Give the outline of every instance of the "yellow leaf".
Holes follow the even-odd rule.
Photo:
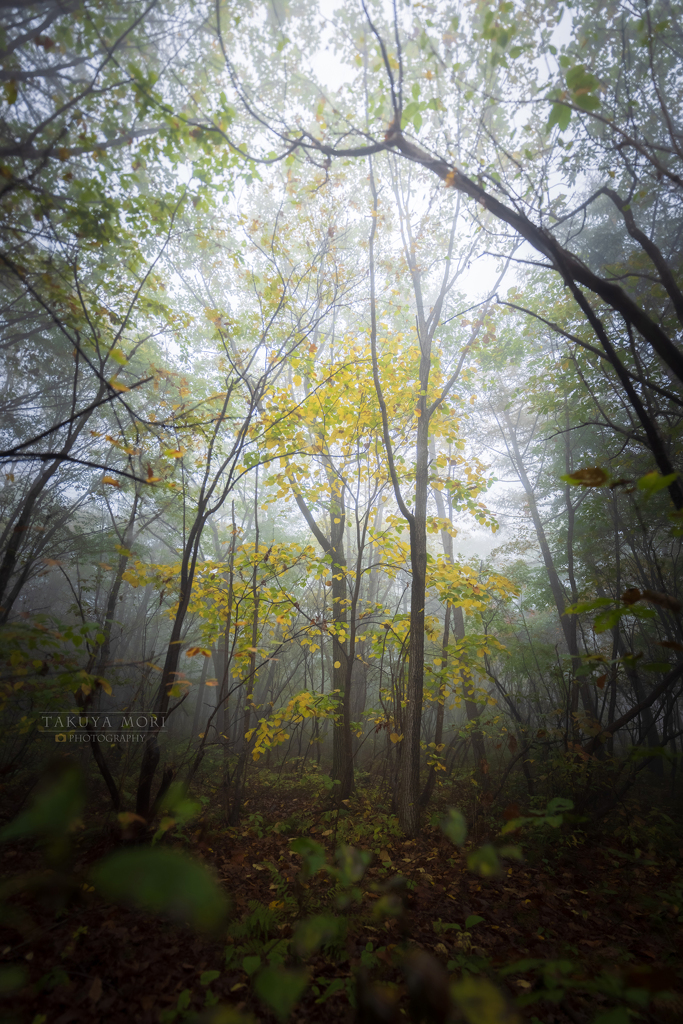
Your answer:
[[[128,392],[129,388],[115,379],[111,378],[108,383],[115,391],[123,393],[124,392]]]
[[[395,744],[402,740],[403,737],[395,732],[392,732],[389,737],[391,742]]]
[[[120,824],[124,827],[136,821],[146,824],[145,819],[138,815],[132,812],[122,812],[117,815],[117,818]]]
[[[182,458],[185,453],[183,449],[168,449],[163,452],[167,457],[174,458],[179,459],[177,458]]]
[[[508,1003],[503,993],[488,980],[479,978],[470,977],[464,979],[451,987],[451,995],[458,1007],[464,1014],[469,1024],[521,1024],[521,1020],[517,1012]]]
[[[205,681],[205,685],[209,687],[215,687],[219,684],[217,679],[209,679]]]
[[[112,689],[110,685],[106,679],[100,677],[96,680],[107,695],[112,695]]]
[[[600,486],[608,480],[608,475],[603,469],[596,467],[581,469],[570,474],[571,478],[578,481],[585,487],[591,487]]]
[[[110,476],[105,475],[102,480],[102,484],[107,484],[119,488],[120,484],[118,480]]]

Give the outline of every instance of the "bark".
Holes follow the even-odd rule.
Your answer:
[[[435,755],[439,752],[438,749],[442,743],[443,735],[444,709],[446,696],[444,682],[439,687],[437,698],[436,716],[434,733]],[[451,612],[451,605],[447,603],[445,611],[441,658],[442,663],[441,670],[445,677],[448,665],[448,648]],[[425,808],[431,798],[436,782],[436,768],[432,765],[429,770],[428,776],[420,798],[420,806]]]
[[[209,659],[204,657],[199,683],[193,718],[191,734],[191,741],[193,745],[199,745],[199,734],[201,726],[202,712],[204,704],[204,696],[206,688],[206,681]]]
[[[457,211],[453,219],[441,288],[429,315],[425,315],[421,286],[422,271],[416,260],[410,234],[410,226],[397,199],[402,218],[402,232],[405,219],[404,253],[410,270],[417,310],[417,331],[420,348],[419,387],[415,410],[417,420],[415,446],[415,501],[412,513],[408,510],[403,497],[394,462],[388,412],[379,373],[375,287],[374,247],[377,224],[378,198],[371,163],[370,181],[373,198],[373,214],[369,242],[371,345],[373,378],[382,420],[382,430],[391,482],[399,509],[409,526],[411,577],[410,610],[410,630],[408,648],[408,671],[403,718],[403,740],[400,749],[396,806],[401,826],[406,835],[413,836],[419,832],[420,789],[420,753],[424,666],[424,641],[427,553],[426,520],[429,477],[429,439],[430,419],[457,378],[466,350],[462,353],[458,368],[436,401],[428,407],[427,402],[432,356],[432,345],[447,293],[453,282],[448,281],[457,220]]]
[[[62,464],[62,460],[57,458],[43,470],[31,486],[23,501],[22,509],[9,536],[0,567],[0,603],[3,599],[16,566],[18,555],[37,502],[46,486]],[[69,454],[91,415],[92,410],[83,416],[70,432],[59,454],[64,457]],[[0,612],[0,623],[7,621],[9,608],[1,607]]]
[[[626,227],[630,235],[641,247],[648,256],[658,272],[662,283],[671,299],[679,321],[683,324],[683,293],[676,283],[674,276],[668,263],[660,249],[642,230],[637,227],[630,205],[625,201],[612,189],[605,187],[599,190],[612,201],[622,213]]]
[[[591,755],[614,734],[632,721],[644,711],[648,709],[676,683],[683,675],[683,662],[680,662],[665,675],[660,683],[654,688],[646,699],[636,705],[587,743],[583,749],[586,754]]]
[[[235,773],[235,790],[228,823],[233,826],[238,825],[241,812],[242,795],[246,779],[247,758],[252,746],[246,738],[251,726],[251,715],[254,689],[256,682],[256,655],[259,625],[259,605],[258,582],[259,548],[258,488],[258,468],[256,472],[254,499],[254,523],[255,527],[254,562],[252,573],[252,599],[253,607],[250,662],[245,694],[243,726],[242,730],[243,740]]]
[[[480,714],[480,709],[475,701],[469,698],[470,691],[467,684],[463,682],[463,694],[465,698],[465,708],[468,721],[472,727],[471,739],[476,769],[481,787],[485,791],[489,789],[490,785],[484,738],[481,730],[478,726]],[[465,636],[464,614],[461,607],[452,608],[453,616],[453,633],[456,640],[463,640]],[[442,544],[445,556],[450,565],[454,564],[453,545],[453,537],[447,529],[441,529]],[[435,487],[432,492],[437,506],[437,513],[442,520],[446,519],[446,511],[442,493]],[[432,449],[432,458],[435,454],[435,449]]]
[[[28,579],[41,553],[47,548],[57,532],[67,523],[84,499],[80,499],[64,514],[53,524],[49,531],[45,532],[34,546],[29,555],[24,554],[24,564],[22,569],[15,579],[11,590],[4,599],[2,615],[0,617],[0,623],[7,621],[14,605]]]
[[[507,224],[539,252],[548,258],[563,277],[592,291],[633,326],[650,345],[662,361],[679,380],[683,382],[683,354],[655,320],[650,318],[618,284],[603,278],[589,269],[579,258],[562,246],[546,229],[537,226],[527,217],[502,203],[462,172],[439,158],[433,157],[405,138],[398,129],[387,134],[386,145],[399,151],[404,157],[429,169],[443,180],[449,186],[474,199],[495,217]]]
[[[167,712],[170,700],[170,691],[176,679],[182,644],[182,631],[189,604],[200,539],[206,520],[206,507],[200,503],[199,509],[183,551],[181,566],[179,592],[179,603],[174,620],[161,678],[156,694],[153,711],[157,713]],[[136,813],[142,817],[147,817],[152,803],[151,795],[154,777],[160,758],[157,729],[150,729],[143,748],[136,800]]]
[[[536,225],[528,217],[498,200],[479,184],[443,159],[435,157],[404,137],[399,126],[401,120],[397,117],[385,137],[384,142],[346,149],[326,145],[305,134],[292,145],[319,152],[330,158],[365,157],[384,151],[396,151],[409,161],[424,167],[439,177],[448,186],[473,199],[496,218],[506,224],[537,251],[551,261],[553,267],[569,285],[586,287],[616,312],[643,337],[674,377],[683,383],[683,354],[659,324],[648,315],[618,284],[595,273],[544,228]],[[599,339],[604,346],[604,335],[598,334]],[[594,321],[589,317],[591,324],[595,327]]]
[[[348,625],[347,610],[348,592],[344,534],[346,511],[342,495],[334,495],[334,480],[331,478],[332,494],[330,505],[330,533],[328,538],[321,530],[302,496],[295,492],[295,500],[308,525],[325,554],[330,558],[332,613],[333,624],[336,631],[341,630],[346,634]],[[341,694],[341,722],[335,723],[333,730],[332,778],[340,782],[334,793],[336,801],[348,798],[354,787],[353,749],[351,731],[352,663],[347,653],[346,643],[342,643],[335,632],[332,645],[332,688]]]
[[[571,661],[572,674],[570,698],[570,707],[572,712],[576,712],[578,705],[578,696],[580,691],[585,712],[595,718],[595,713],[590,693],[586,684],[579,685],[576,680],[576,674],[580,664],[578,649],[575,617],[565,615],[567,605],[563,587],[557,571],[537,505],[533,488],[529,479],[519,447],[516,431],[506,410],[503,416],[507,429],[506,441],[511,459],[524,489],[529,509],[542,555],[558,616]]]
[[[124,534],[122,546],[125,550],[120,555],[114,580],[108,599],[102,630],[104,637],[100,650],[97,664],[96,675],[102,674],[109,658],[111,646],[111,635],[118,598],[123,579],[123,575],[126,569],[129,558],[128,552],[133,543],[134,529],[139,503],[139,496],[136,490],[126,529]]]

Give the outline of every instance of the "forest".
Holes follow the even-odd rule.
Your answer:
[[[678,0],[0,0],[0,995],[7,1024],[306,1024],[317,1021],[368,1024],[675,1024],[683,1019],[683,582],[678,575],[683,550],[683,5]]]

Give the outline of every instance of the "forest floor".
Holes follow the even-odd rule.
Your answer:
[[[331,813],[303,787],[252,793],[238,829],[210,823],[163,841],[191,853],[211,867],[229,895],[233,909],[227,937],[202,936],[184,927],[138,911],[106,903],[87,890],[61,910],[48,901],[22,900],[33,922],[23,936],[4,928],[0,937],[0,962],[24,967],[25,985],[8,998],[6,1020],[24,1024],[64,1024],[99,1021],[115,1024],[181,1024],[198,1019],[224,1024],[246,1018],[217,1008],[229,1006],[263,1024],[277,1019],[254,995],[249,977],[264,962],[292,962],[290,942],[298,919],[327,912],[336,904],[329,877],[323,872],[301,882],[301,857],[289,850],[292,838],[306,834],[324,847],[331,862],[342,841],[371,852],[374,858],[359,885],[358,900],[341,913],[342,932],[304,960],[311,983],[289,1018],[291,1022],[404,1020],[405,973],[402,964],[406,949],[428,951],[436,988],[444,977],[468,974],[492,979],[522,1019],[542,1024],[591,1024],[603,1014],[604,1024],[643,1020],[655,1024],[680,1024],[683,1013],[683,850],[643,853],[614,835],[599,842],[561,830],[544,830],[543,841],[521,834],[526,860],[505,867],[501,876],[488,879],[473,876],[466,866],[466,852],[455,848],[436,826],[427,826],[419,838],[405,840],[392,817],[379,811],[368,796],[355,796],[349,814],[331,825]],[[113,827],[107,832],[85,828],[74,845],[78,878],[116,842]],[[21,872],[40,865],[38,854],[19,844],[4,851],[1,862],[6,885]],[[384,893],[402,891],[405,911],[395,918],[375,913]],[[386,984],[356,1012],[357,974]],[[629,821],[644,821],[647,812],[630,807]],[[496,837],[482,825],[476,843]],[[515,1021],[514,1012],[480,1020]]]

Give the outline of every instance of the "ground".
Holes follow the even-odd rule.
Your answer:
[[[289,1017],[292,1022],[406,1020],[407,985],[424,986],[428,996],[450,977],[489,979],[504,993],[506,1005],[492,1021],[521,1019],[549,1024],[591,1023],[603,1013],[605,1024],[625,1024],[632,1019],[667,1024],[683,1021],[682,927],[683,921],[683,851],[643,852],[621,837],[597,838],[560,828],[538,835],[514,834],[525,850],[523,862],[505,862],[500,877],[478,878],[467,867],[468,851],[495,837],[486,821],[480,821],[470,847],[457,849],[436,825],[427,825],[418,839],[404,839],[390,815],[378,812],[370,797],[354,797],[347,817],[338,818],[305,788],[252,793],[239,828],[223,828],[217,816],[162,839],[202,860],[215,873],[231,900],[231,920],[220,934],[198,934],[181,925],[130,907],[107,904],[87,885],[88,868],[117,841],[116,826],[84,828],[76,840],[70,880],[62,884],[53,872],[41,897],[20,891],[9,904],[29,915],[2,931],[2,962],[26,969],[23,987],[6,995],[7,1019],[18,1024],[64,1024],[103,1021],[113,1024],[150,1024],[231,1018],[215,1007],[229,1006],[264,1023],[277,1019],[251,984],[266,963],[306,972],[310,983]],[[294,838],[306,835],[322,846],[333,864],[335,848],[348,841],[374,858],[359,883],[344,885],[324,871],[302,877],[302,857],[289,849]],[[28,869],[43,873],[39,853],[21,844],[5,849],[2,866],[9,885]],[[404,957],[410,951],[427,951],[432,959],[413,959],[413,977]],[[313,937],[302,932],[298,921],[314,918]]]

